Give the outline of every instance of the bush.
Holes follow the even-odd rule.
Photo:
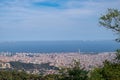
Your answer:
[[[80,67],[80,62],[74,61],[74,64],[72,68],[70,68],[64,69],[63,73],[62,74],[62,78],[59,80],[87,80],[88,78],[88,71],[87,71],[83,68]],[[63,74],[64,74],[64,75],[63,76]]]
[[[120,80],[120,54],[117,50],[117,53],[115,61],[111,62],[107,61],[107,60],[103,62],[104,66],[101,68],[97,68],[92,71],[91,70],[90,76],[91,74],[90,79],[91,80]],[[116,63],[116,61],[117,61],[117,62]]]

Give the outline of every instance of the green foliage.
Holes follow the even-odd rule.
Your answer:
[[[69,77],[68,75],[69,79],[70,80],[87,80],[87,76],[88,72],[83,69],[74,68],[69,70],[68,69],[68,73]]]
[[[120,53],[118,49],[117,53],[118,52],[116,56],[116,59],[112,62],[105,60],[103,63],[103,67],[94,69],[95,70],[91,71],[90,76],[90,80],[120,80]],[[117,62],[116,63],[116,61],[117,61]]]
[[[9,72],[4,71],[0,71],[0,80],[12,80],[12,74]]]
[[[120,41],[120,11],[116,9],[108,9],[107,13],[106,14],[101,16],[100,19],[99,24],[100,22],[100,25],[109,29],[110,29],[118,34],[119,38],[118,36],[118,39],[115,40]]]
[[[72,68],[69,68],[65,69],[64,73],[63,71],[64,75],[61,76],[63,77],[59,80],[87,80],[88,78],[88,71],[84,70],[85,69],[80,67],[80,62],[74,61],[74,64]]]
[[[8,71],[2,70],[0,72],[0,80],[40,80],[42,78],[38,75],[30,74],[28,74],[25,72],[12,71]]]
[[[116,59],[119,63],[120,61],[120,49],[118,49],[116,55]]]
[[[90,76],[91,74],[90,79],[91,80],[120,80],[120,50],[117,50],[116,55],[116,59],[115,57],[114,61],[110,62],[106,60],[106,61],[103,62],[103,67],[94,69],[95,70],[91,71]],[[120,42],[120,11],[116,9],[108,9],[108,11],[104,16],[103,14],[100,18],[100,22],[99,20],[100,25],[112,30],[113,31],[116,33],[117,33],[118,37],[116,40],[116,41]]]
[[[88,80],[106,80],[102,77],[104,76],[100,73],[102,73],[102,69],[100,68],[95,68],[94,70],[90,72],[90,79]]]
[[[43,78],[46,80],[60,80],[61,78],[61,76],[57,74],[51,74],[47,75]]]

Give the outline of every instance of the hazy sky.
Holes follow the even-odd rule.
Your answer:
[[[117,36],[110,31],[104,28],[99,26],[98,21],[100,16],[106,12],[107,8],[115,8],[120,9],[120,0],[0,0],[0,41],[22,41],[49,40],[112,40]]]

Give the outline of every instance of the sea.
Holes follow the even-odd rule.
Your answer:
[[[62,53],[77,52],[92,53],[107,52],[114,52],[118,49],[120,49],[120,43],[118,43],[114,41],[109,40],[105,40],[103,41],[24,41],[8,42],[0,42],[0,52],[4,52],[19,53],[24,53],[22,52],[29,53]]]

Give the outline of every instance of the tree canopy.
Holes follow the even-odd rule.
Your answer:
[[[116,41],[120,42],[120,11],[117,9],[108,9],[107,13],[101,16],[99,21],[100,25],[109,29],[110,29],[116,33],[117,33],[118,37],[116,40]]]

